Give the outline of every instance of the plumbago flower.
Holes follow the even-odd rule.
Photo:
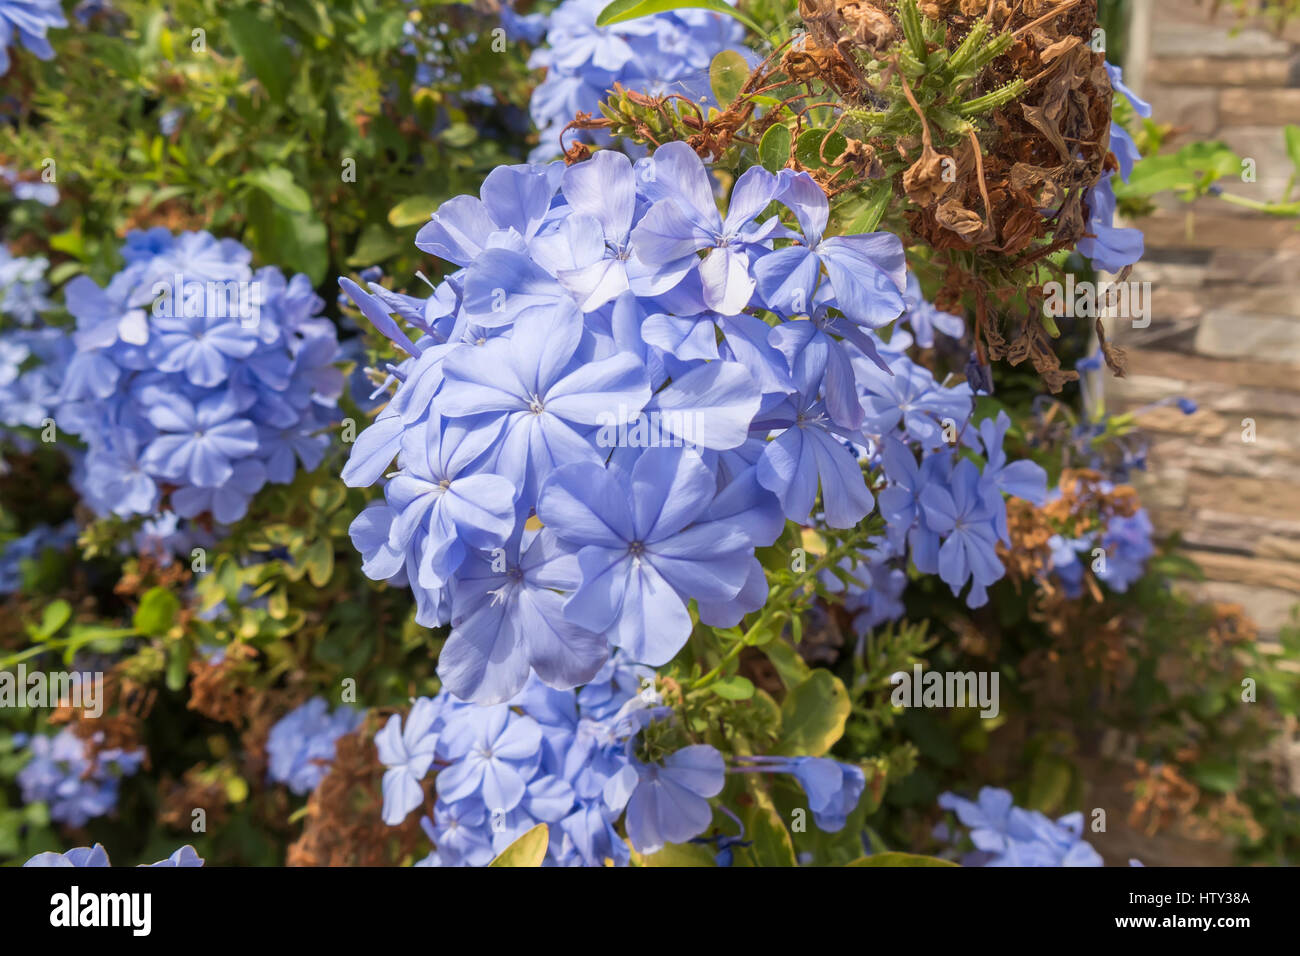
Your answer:
[[[597,16],[606,5],[605,0],[566,0],[551,13],[543,45],[533,52],[528,65],[546,69],[546,77],[532,94],[531,116],[542,137],[532,157],[545,160],[561,153],[560,132],[580,111],[593,114],[615,83],[652,94],[676,93],[697,102],[712,103],[707,74],[714,55],[728,49],[743,53],[744,28],[732,17],[704,10],[686,9],[657,14],[602,28],[595,27]]]
[[[355,731],[362,721],[363,714],[345,705],[330,713],[327,700],[316,696],[281,718],[271,729],[266,746],[268,757],[268,775],[271,780],[286,784],[293,792],[301,795],[311,792],[320,782],[334,758],[338,738]]]
[[[22,865],[26,867],[112,867],[107,852],[101,844],[97,843],[92,847],[80,847],[61,853],[50,851],[37,854]],[[168,868],[185,868],[202,867],[204,862],[191,845],[183,845],[164,860],[150,864],[139,864],[142,866]]]
[[[143,750],[105,749],[88,758],[86,743],[68,727],[52,737],[38,734],[29,738],[20,734],[15,742],[30,750],[31,758],[18,773],[17,780],[25,804],[40,802],[48,805],[50,819],[73,826],[82,826],[90,820],[110,812],[116,806],[120,779],[138,772],[145,755]]]
[[[1104,865],[1100,854],[1082,838],[1084,818],[1081,812],[1072,813],[1054,821],[1039,812],[1015,807],[1010,791],[983,786],[976,801],[967,800],[950,793],[941,794],[938,803],[941,808],[954,812],[961,823],[970,829],[970,838],[976,848],[961,861],[966,866],[1098,867]]]
[[[721,753],[710,745],[684,742],[652,760],[643,741],[647,732],[673,728],[651,682],[653,671],[630,663],[621,653],[607,661],[592,681],[578,690],[557,691],[533,676],[519,694],[502,704],[482,707],[462,703],[445,691],[434,698],[418,698],[405,720],[395,714],[375,738],[380,759],[387,769],[383,779],[384,821],[399,826],[410,812],[426,805],[424,778],[434,774],[432,813],[420,820],[435,848],[418,866],[483,866],[539,822],[550,826],[546,865],[577,866],[628,865],[631,848],[646,855],[670,843],[687,843],[708,830],[729,769]],[[828,832],[841,829],[865,790],[863,769],[825,758],[737,757],[732,773],[790,773],[805,790],[817,825]]]
[[[1116,173],[1112,172],[1104,175],[1088,194],[1087,205],[1089,210],[1088,235],[1077,244],[1078,252],[1092,260],[1096,268],[1116,273],[1140,260],[1144,250],[1143,234],[1136,228],[1115,228],[1113,223],[1117,202],[1112,183]],[[1113,121],[1110,128],[1110,146],[1119,166],[1118,176],[1126,183],[1135,163],[1141,158],[1134,140],[1120,123]],[[1151,106],[1137,96],[1124,84],[1120,68],[1105,64],[1114,90],[1124,96],[1138,115],[1145,118],[1152,115]]]
[[[60,0],[0,0],[0,75],[7,73],[10,66],[9,48],[20,40],[22,45],[41,60],[53,59],[54,51],[47,37],[47,31],[51,28],[66,28],[67,22],[61,8]]]
[[[495,706],[516,696],[532,674],[563,691],[592,681],[614,647],[634,662],[662,666],[677,654],[693,630],[692,600],[703,624],[728,628],[763,605],[769,588],[754,550],[771,545],[788,521],[836,529],[852,529],[876,508],[865,469],[882,469],[887,480],[880,502],[891,550],[876,550],[874,571],[888,582],[907,556],[979,605],[1003,569],[994,548],[1005,535],[1005,493],[1039,498],[1046,478],[1034,464],[1007,466],[1001,445],[1007,427],[976,429],[970,387],[944,385],[898,350],[911,338],[897,332],[888,346],[875,333],[899,317],[907,304],[907,273],[901,242],[883,233],[825,238],[827,197],[806,173],[747,170],[720,209],[708,169],[685,143],[669,143],[639,162],[606,150],[583,163],[502,167],[489,174],[479,195],[447,201],[420,231],[415,244],[455,267],[426,300],[342,279],[340,285],[374,326],[410,357],[386,368],[393,397],[355,443],[342,477],[352,487],[384,482],[384,497],[357,517],[350,532],[370,577],[413,588],[420,625],[452,627],[438,666],[444,688],[464,700]],[[896,596],[859,617],[865,624],[896,607]],[[195,448],[186,466],[207,469],[213,456]],[[220,427],[225,409],[193,407]],[[955,450],[983,451],[985,471]]]
[[[86,501],[101,515],[159,515],[168,501],[172,512],[184,519],[207,513],[227,524],[244,517],[251,499],[267,482],[290,483],[298,467],[313,469],[321,462],[329,440],[322,432],[337,416],[337,401],[343,386],[336,333],[306,275],[287,278],[276,268],[251,269],[249,251],[237,242],[200,232],[175,236],[163,228],[129,233],[121,253],[127,264],[104,289],[83,275],[64,289],[67,307],[77,321],[72,353],[58,370],[58,426],[82,438],[89,450],[73,478]]]

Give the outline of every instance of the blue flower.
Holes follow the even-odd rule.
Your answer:
[[[363,714],[344,704],[330,714],[328,702],[324,698],[315,697],[284,716],[272,727],[266,745],[269,760],[268,775],[271,780],[288,785],[293,792],[301,795],[311,792],[320,782],[334,758],[337,739],[356,730],[362,722]]]
[[[97,843],[92,847],[80,847],[61,853],[50,851],[37,854],[24,863],[23,867],[111,867],[107,852],[101,844]],[[167,859],[151,864],[142,864],[140,866],[181,868],[203,867],[204,863],[192,846],[186,844],[173,852]]]
[[[1096,268],[1115,273],[1136,262],[1142,257],[1144,250],[1144,239],[1141,231],[1134,228],[1116,228],[1113,224],[1116,207],[1116,199],[1111,183],[1114,173],[1104,175],[1088,194],[1087,202],[1089,211],[1087,226],[1088,235],[1079,241],[1077,249],[1080,254],[1092,260]]]
[[[399,715],[393,715],[375,738],[379,760],[387,768],[382,778],[383,806],[382,815],[386,824],[395,826],[424,801],[420,783],[427,774],[433,762],[438,740],[434,724],[440,718],[439,708],[432,699],[422,698],[413,705],[404,727]]]
[[[143,749],[126,752],[116,749],[103,750],[88,758],[85,742],[69,728],[65,728],[53,737],[34,735],[27,744],[33,758],[18,772],[17,779],[24,803],[42,802],[48,805],[51,819],[73,826],[82,826],[91,819],[106,814],[117,804],[119,779],[137,772],[144,757]]]
[[[1065,866],[1102,866],[1103,862],[1099,854],[1082,838],[1083,814],[1074,813],[1053,821],[1037,811],[1029,811],[1014,806],[1012,795],[1007,791],[983,786],[975,803],[947,792],[939,797],[939,807],[955,812],[962,824],[971,828],[970,837],[977,851],[962,862],[966,865],[1056,867]]]
[[[638,781],[627,802],[625,822],[629,839],[639,853],[648,854],[656,852],[667,843],[683,843],[707,829],[712,819],[712,809],[707,799],[721,792],[725,779],[725,764],[721,754],[709,745],[692,745],[676,751],[666,757],[661,765],[636,762],[633,768]]]
[[[67,22],[62,12],[59,0],[0,0],[0,75],[7,73],[10,66],[9,48],[17,38],[24,46],[41,60],[53,59],[54,52],[46,35],[49,28],[66,28]]]
[[[947,488],[933,483],[921,491],[920,502],[927,525],[944,539],[938,555],[938,571],[941,578],[957,595],[969,579],[974,582],[967,603],[972,607],[980,607],[987,600],[986,588],[1001,578],[1005,570],[996,552],[997,531],[996,522],[997,507],[1002,505],[1000,497],[996,503],[990,501],[988,489],[981,485],[980,474],[970,459],[961,459],[953,469],[951,485]]]
[[[476,707],[462,712],[456,721],[447,723],[439,743],[439,751],[452,763],[438,774],[437,785],[439,797],[450,804],[476,796],[491,813],[507,813],[519,805],[524,798],[528,782],[540,763],[541,731],[532,718],[514,713],[505,705]]]
[[[697,453],[688,449],[654,448],[645,450],[628,473],[585,463],[568,464],[555,471],[541,490],[537,514],[548,529],[576,551],[582,581],[563,609],[568,620],[602,634],[637,660],[657,667],[669,661],[685,642],[692,628],[686,600],[727,601],[737,596],[749,572],[750,539],[737,521],[709,521],[706,512],[716,493],[716,478]]]

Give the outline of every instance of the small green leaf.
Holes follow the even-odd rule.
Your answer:
[[[826,168],[847,148],[847,139],[840,132],[821,129],[809,129],[800,135],[795,145],[795,158],[803,165],[810,168]]]
[[[633,861],[636,865],[653,868],[672,867],[711,867],[716,866],[713,852],[703,845],[697,844],[667,844],[659,851],[646,857],[633,851]]]
[[[258,15],[253,8],[237,8],[225,11],[231,42],[254,76],[262,83],[273,102],[284,102],[292,75],[292,54],[281,38],[281,31]]]
[[[789,128],[781,124],[770,126],[763,135],[759,144],[759,157],[761,165],[770,172],[778,172],[786,166],[789,160],[792,142],[792,135]]]
[[[45,637],[51,637],[66,624],[71,615],[71,605],[65,600],[56,600],[46,607],[43,613],[40,629]]]
[[[778,745],[783,753],[803,755],[820,756],[826,753],[842,734],[851,709],[850,699],[842,681],[828,670],[816,668],[805,681],[793,688],[782,703],[782,735]]]
[[[766,36],[765,32],[750,18],[722,0],[614,0],[598,14],[596,25],[600,27],[678,9],[705,9],[732,17],[761,36]]]
[[[309,194],[295,182],[290,170],[277,166],[272,166],[265,169],[252,171],[241,177],[243,181],[260,189],[277,204],[295,213],[308,213],[311,209],[311,202]]]
[[[541,823],[526,832],[509,845],[506,849],[489,864],[492,867],[540,867],[545,857],[549,840],[549,831],[546,823]]]
[[[170,629],[180,608],[180,601],[173,593],[164,587],[158,586],[151,589],[144,594],[133,618],[133,624],[136,630],[148,636],[157,636],[163,634]]]
[[[1288,124],[1284,129],[1284,138],[1288,155],[1296,170],[1297,174],[1300,174],[1300,125]],[[1290,197],[1282,197],[1285,199]]]
[[[395,227],[402,228],[427,222],[439,205],[439,200],[426,196],[415,196],[402,200],[388,212],[388,222]]]
[[[738,51],[729,49],[719,52],[712,60],[710,66],[710,86],[718,106],[725,107],[737,98],[749,76],[750,68],[746,60]]]
[[[886,852],[860,858],[844,865],[851,867],[957,867],[958,863],[929,856],[899,852]]]
[[[751,681],[742,676],[737,675],[716,681],[710,688],[720,696],[729,700],[749,700],[754,694],[755,688]]]

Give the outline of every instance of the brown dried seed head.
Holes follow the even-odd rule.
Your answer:
[[[929,146],[924,146],[921,157],[903,174],[903,189],[913,201],[924,207],[932,206],[947,193],[952,184],[952,174],[948,171],[956,168],[951,157],[939,153]]]

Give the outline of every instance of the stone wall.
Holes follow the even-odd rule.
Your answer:
[[[1136,480],[1159,531],[1181,533],[1186,553],[1200,564],[1209,580],[1191,587],[1204,598],[1243,603],[1265,634],[1274,633],[1300,601],[1300,334],[1300,231],[1297,220],[1272,218],[1213,198],[1189,206],[1171,200],[1137,224],[1145,233],[1147,254],[1131,278],[1152,281],[1152,323],[1143,331],[1117,324],[1113,335],[1129,352],[1129,378],[1106,381],[1108,411],[1133,410],[1166,396],[1186,396],[1199,403],[1200,411],[1189,418],[1167,405],[1139,419],[1151,436],[1150,472]],[[1228,10],[1214,17],[1210,0],[1136,0],[1125,77],[1153,105],[1155,121],[1175,124],[1184,132],[1171,147],[1196,139],[1217,139],[1257,163],[1257,181],[1225,183],[1225,191],[1260,200],[1280,198],[1293,169],[1284,148],[1282,125],[1300,122],[1300,24],[1279,35],[1251,21],[1234,34]]]

